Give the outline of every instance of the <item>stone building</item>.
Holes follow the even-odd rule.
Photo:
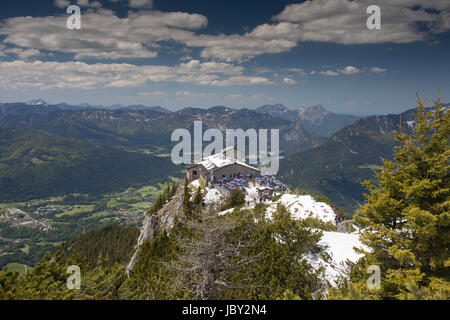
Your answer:
[[[261,175],[261,171],[258,169],[238,160],[243,158],[239,151],[232,147],[222,150],[222,152],[206,158],[197,163],[186,166],[188,180],[191,181],[198,179],[202,179],[204,183],[210,182],[224,178],[231,179],[238,177],[240,175],[252,179]],[[231,154],[232,157],[226,156]]]

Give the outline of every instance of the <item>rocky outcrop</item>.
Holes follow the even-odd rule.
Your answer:
[[[144,220],[143,224],[137,243],[135,247],[135,251],[126,269],[127,276],[133,268],[136,262],[140,246],[144,243],[152,240],[157,230],[165,230],[170,229],[173,225],[176,216],[180,216],[182,213],[181,206],[182,208],[183,193],[183,189],[180,185],[174,197],[163,206],[156,215],[148,215]]]

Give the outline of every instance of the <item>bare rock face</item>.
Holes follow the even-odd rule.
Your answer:
[[[152,240],[157,230],[166,230],[172,228],[176,216],[183,214],[181,209],[182,205],[183,193],[183,189],[180,185],[174,197],[163,206],[156,215],[148,215],[144,220],[139,237],[137,243],[135,247],[135,251],[126,269],[127,276],[133,268],[136,262],[138,253],[140,246],[144,243]]]
[[[129,275],[129,273],[132,269],[133,268],[136,261],[139,247],[146,241],[150,241],[152,239],[157,228],[157,217],[155,216],[147,216],[144,221],[143,224],[140,234],[138,238],[137,244],[135,247],[136,249],[126,269],[126,274]]]

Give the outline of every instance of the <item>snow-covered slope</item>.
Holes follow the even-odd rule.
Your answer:
[[[36,100],[32,100],[25,102],[25,104],[35,106],[40,105],[44,106],[48,106],[48,103],[45,101],[41,99],[34,99]]]
[[[293,219],[304,219],[309,217],[313,218],[317,218],[325,222],[330,222],[335,224],[336,214],[332,208],[328,204],[321,202],[315,201],[313,197],[309,195],[303,195],[285,194],[277,201],[272,203],[268,208],[266,212],[268,218],[270,218],[273,212],[275,212],[279,203],[285,206],[290,213]]]
[[[208,206],[214,203],[218,203],[224,200],[224,197],[217,189],[213,188],[205,187],[201,190],[204,196],[204,203]],[[191,201],[193,200],[196,190],[200,187],[200,183],[198,180],[194,180],[189,184],[191,192]]]
[[[325,277],[331,284],[335,284],[336,278],[343,272],[342,267],[346,260],[356,262],[363,256],[353,250],[354,247],[367,249],[360,242],[358,233],[343,233],[337,232],[323,231],[323,236],[319,243],[324,246],[331,257],[331,261],[325,262],[321,257],[317,256],[309,255],[305,258],[310,262],[313,267],[317,268],[322,265],[325,267]],[[264,202],[268,206],[266,210],[266,218],[271,219],[272,214],[276,211],[278,204],[285,206],[290,213],[292,218],[298,220],[304,219],[310,217],[319,219],[325,222],[336,224],[336,213],[331,206],[323,202],[319,202],[309,195],[298,195],[285,193],[277,201],[273,202],[269,200]],[[203,190],[204,194],[204,200],[207,205],[223,201],[225,197],[216,189],[207,187]],[[246,188],[247,194],[246,199],[250,208],[254,207],[255,203],[253,199],[258,196],[256,188]],[[191,188],[192,196],[200,185],[196,179],[190,184]],[[232,212],[234,208],[217,213],[223,215]]]
[[[367,249],[359,240],[359,234],[353,234],[334,232],[323,231],[323,235],[319,243],[320,244],[326,246],[326,250],[331,256],[331,262],[325,262],[320,258],[316,256],[308,256],[307,258],[313,267],[318,267],[322,264],[325,268],[325,277],[331,284],[335,284],[337,277],[343,272],[342,268],[346,260],[353,262],[357,262],[363,255],[354,251],[353,247]]]
[[[205,204],[208,206],[210,204],[219,202],[223,200],[223,197],[217,189],[209,189],[204,197]]]

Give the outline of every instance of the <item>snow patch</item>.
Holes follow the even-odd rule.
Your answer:
[[[320,257],[313,255],[308,255],[306,258],[311,265],[315,268],[319,268],[322,264],[325,268],[325,277],[332,285],[336,285],[337,277],[342,274],[342,268],[344,263],[348,260],[355,263],[364,255],[356,252],[353,248],[361,248],[367,251],[367,248],[360,242],[358,234],[353,234],[323,231],[323,235],[318,244],[322,245],[326,247],[326,252],[331,255],[331,260],[328,262],[323,261]]]
[[[199,179],[192,181],[189,186],[196,190],[199,186],[200,188],[200,182],[197,180]]]
[[[309,195],[303,195],[283,194],[279,200],[271,204],[268,208],[266,212],[266,216],[270,219],[272,214],[276,211],[278,204],[282,204],[290,212],[292,219],[304,219],[309,217],[313,218],[317,218],[325,222],[330,222],[335,224],[336,214],[332,208],[327,204],[323,202],[319,202],[315,201],[313,197]]]
[[[204,197],[205,204],[208,205],[213,204],[211,203],[216,203],[221,201],[223,197],[217,189],[209,189]]]

